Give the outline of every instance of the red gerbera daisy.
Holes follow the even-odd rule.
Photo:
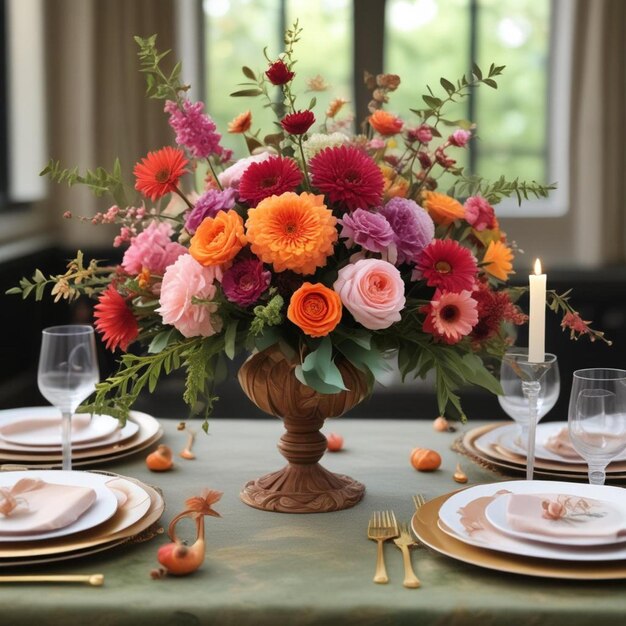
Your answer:
[[[176,190],[180,177],[187,171],[185,168],[188,162],[182,150],[168,146],[157,151],[148,153],[147,157],[143,158],[141,162],[136,164],[133,172],[136,178],[135,188],[153,201],[171,192]]]
[[[474,290],[478,268],[476,260],[470,251],[453,239],[434,239],[422,252],[416,267],[417,277],[426,279],[428,286],[441,288],[446,291],[459,292],[465,290]]]
[[[100,295],[98,304],[94,308],[95,327],[101,334],[108,350],[114,351],[117,347],[126,352],[129,345],[138,337],[139,331],[138,323],[132,312],[128,307],[126,301],[118,292],[112,284]]]
[[[295,162],[291,159],[278,156],[273,156],[264,161],[249,165],[240,179],[239,190],[240,199],[247,201],[251,207],[256,207],[260,201],[273,195],[280,195],[286,192],[294,191],[302,181],[303,175]]]
[[[295,135],[304,135],[315,122],[315,117],[312,111],[308,110],[304,111],[299,111],[286,115],[281,121],[281,126],[288,134]]]
[[[374,207],[381,203],[384,185],[384,178],[382,172],[371,157],[359,149],[353,146],[340,146],[323,149],[310,162],[310,170],[313,184],[333,203],[342,203],[351,211],[360,208]]]

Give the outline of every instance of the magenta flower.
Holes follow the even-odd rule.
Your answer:
[[[193,209],[186,215],[185,228],[190,234],[194,234],[201,223],[206,217],[214,218],[220,210],[226,211],[232,209],[235,205],[237,192],[233,189],[227,188],[222,191],[211,189],[207,191],[199,197]]]
[[[217,132],[215,123],[209,115],[203,113],[204,103],[200,102],[193,103],[187,100],[183,100],[182,111],[175,102],[167,100],[163,111],[169,114],[169,124],[175,132],[177,144],[186,147],[191,155],[196,158],[206,158],[212,155],[220,157],[224,152],[224,148],[220,145],[221,135]]]
[[[463,129],[458,129],[448,137],[448,140],[451,145],[458,147],[463,147],[467,144],[471,137],[471,132]]]
[[[271,276],[271,272],[264,269],[262,262],[257,259],[246,259],[236,263],[225,272],[222,279],[222,288],[224,293],[228,300],[244,307],[257,302],[260,297],[270,284]]]
[[[131,243],[122,260],[122,266],[125,272],[131,275],[137,275],[145,268],[152,274],[162,275],[169,265],[173,264],[180,256],[188,253],[188,249],[178,243],[171,241],[173,230],[169,223],[158,223],[153,221],[139,234],[131,239]]]
[[[464,204],[465,214],[465,219],[472,227],[478,231],[482,231],[486,229],[492,229],[496,227],[496,221],[495,212],[493,208],[487,200],[481,196],[470,196]]]
[[[425,210],[412,200],[401,198],[393,198],[381,209],[381,213],[388,221],[395,235],[395,242],[397,249],[397,265],[408,262],[417,262],[423,250],[431,241],[434,237],[435,228],[433,220]]]
[[[349,249],[356,244],[369,251],[381,253],[385,251],[394,243],[395,237],[394,232],[386,218],[382,214],[373,213],[360,208],[351,213],[346,213],[340,221],[343,227],[339,237],[347,239],[346,244]]]

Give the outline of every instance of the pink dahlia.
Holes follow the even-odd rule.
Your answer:
[[[360,246],[366,250],[379,253],[386,252],[390,246],[394,243],[395,238],[395,234],[386,218],[382,215],[377,213],[372,213],[363,209],[357,209],[351,213],[346,213],[340,221],[342,225],[342,230],[339,236],[346,239],[346,246],[351,249],[355,244]]]
[[[214,267],[206,267],[197,262],[191,255],[183,255],[175,263],[168,267],[163,278],[159,302],[161,306],[155,310],[161,315],[164,324],[173,325],[184,337],[211,336],[222,330],[222,320],[216,314],[219,305],[213,301],[217,290],[214,283],[216,278],[220,278],[220,270]],[[202,300],[202,303],[193,303],[194,298]]]
[[[239,196],[252,207],[256,207],[260,201],[273,195],[280,195],[286,192],[295,191],[302,181],[303,177],[302,173],[293,159],[276,156],[271,157],[259,163],[253,163],[244,171],[239,184]]]
[[[167,223],[158,223],[153,221],[139,235],[132,237],[130,246],[125,253],[122,262],[123,270],[130,275],[137,275],[145,268],[152,274],[160,275],[164,273],[165,269],[175,261],[180,256],[188,252],[185,247],[170,240],[174,229]]]
[[[129,345],[137,339],[139,332],[138,322],[126,302],[113,285],[109,285],[107,289],[100,294],[98,304],[94,306],[95,329],[102,334],[102,338],[105,342],[106,348],[112,351],[119,347],[122,351],[126,351]]]
[[[223,291],[227,299],[243,307],[250,305],[256,302],[270,284],[271,276],[271,272],[264,269],[263,263],[259,260],[254,258],[240,261],[231,266],[224,274],[221,282]]]
[[[476,230],[481,231],[488,229],[494,229],[497,225],[494,209],[486,199],[480,196],[471,196],[464,202],[465,216],[466,221]]]
[[[361,208],[373,207],[379,205],[382,199],[384,184],[383,174],[373,159],[363,151],[353,146],[337,146],[324,149],[312,158],[309,164],[313,185],[326,195],[331,203],[342,203],[351,211]]]
[[[434,239],[421,253],[413,278],[422,278],[426,280],[428,286],[439,288],[446,291],[459,292],[465,290],[474,290],[478,269],[476,259],[469,250],[454,240],[448,239]]]
[[[470,333],[478,321],[477,304],[469,291],[464,290],[459,293],[437,291],[436,291],[430,303],[420,310],[426,314],[423,325],[424,332],[431,334],[436,338],[448,344],[455,344]]]

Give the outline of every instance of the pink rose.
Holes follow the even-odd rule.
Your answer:
[[[377,259],[362,259],[341,269],[333,287],[340,297],[344,306],[348,309],[358,323],[371,330],[375,330],[387,328],[401,319],[400,311],[404,308],[405,303],[404,286],[399,270],[393,265],[385,261]]]
[[[471,138],[471,132],[463,129],[458,129],[447,138],[451,145],[458,147],[464,147]]]
[[[267,151],[265,151],[239,160],[219,174],[218,175],[218,179],[221,185],[225,188],[231,188],[238,189],[239,183],[244,173],[251,164],[262,162],[274,155],[274,153]]]
[[[172,325],[186,337],[202,336],[207,337],[213,335],[222,329],[222,320],[215,314],[218,308],[217,303],[210,302],[199,304],[193,303],[192,298],[212,301],[216,294],[216,287],[214,281],[221,278],[221,269],[214,267],[206,267],[197,262],[191,255],[180,256],[174,264],[168,267],[163,278],[160,296],[160,307],[156,310],[161,316],[164,323]]]
[[[481,196],[471,196],[466,200],[464,205],[465,213],[465,219],[472,227],[478,231],[482,231],[486,229],[492,229],[496,227],[496,221],[495,212],[493,208],[486,199]]]

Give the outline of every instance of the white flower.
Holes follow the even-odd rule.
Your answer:
[[[323,149],[342,145],[348,142],[349,138],[344,134],[339,132],[335,132],[329,135],[318,133],[312,135],[303,143],[303,147],[306,159],[309,160],[317,154]]]

